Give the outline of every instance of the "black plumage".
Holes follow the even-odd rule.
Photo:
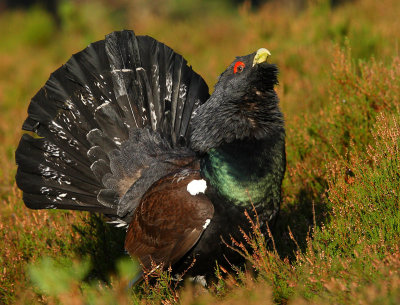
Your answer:
[[[136,36],[131,30],[112,33],[73,56],[67,63],[54,72],[44,86],[32,99],[23,129],[36,135],[24,134],[16,152],[17,171],[16,182],[22,190],[25,204],[32,209],[52,208],[84,210],[103,213],[119,224],[128,226],[125,247],[131,255],[139,258],[145,268],[150,268],[152,263],[172,266],[175,274],[183,273],[196,258],[196,262],[187,275],[211,275],[216,259],[221,264],[241,262],[239,256],[223,244],[222,239],[229,240],[230,235],[240,240],[239,226],[248,229],[244,211],[254,205],[264,226],[278,214],[281,197],[281,184],[285,169],[285,136],[283,120],[274,87],[277,83],[277,67],[266,62],[268,51],[262,48],[256,53],[237,58],[220,77],[210,98],[205,81],[188,66],[185,59],[163,44],[148,36]]]

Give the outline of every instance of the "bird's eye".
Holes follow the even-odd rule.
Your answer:
[[[234,68],[234,74],[239,73],[241,73],[243,70],[245,66],[245,64],[243,62],[239,61],[235,63]]]

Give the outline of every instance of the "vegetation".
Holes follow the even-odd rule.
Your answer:
[[[400,125],[398,100],[400,95],[399,20],[400,2],[395,0],[367,0],[347,3],[332,8],[327,0],[310,1],[301,9],[289,1],[271,1],[253,12],[247,2],[234,8],[226,2],[173,0],[148,2],[139,0],[103,2],[66,0],[60,3],[58,23],[42,9],[35,7],[27,11],[5,11],[0,19],[0,190],[0,304],[159,304],[267,304],[398,304],[400,300]],[[217,77],[236,55],[246,54],[265,46],[272,52],[271,60],[281,68],[280,84],[277,88],[286,119],[288,167],[283,188],[284,198],[280,217],[272,231],[273,241],[267,245],[258,233],[256,220],[248,241],[256,251],[247,255],[249,262],[246,269],[230,275],[217,268],[219,281],[207,289],[187,283],[178,287],[165,271],[150,285],[148,279],[134,289],[128,289],[128,283],[139,267],[123,253],[123,232],[106,224],[101,216],[69,211],[33,211],[26,208],[14,180],[16,170],[14,155],[29,100],[44,83],[51,72],[92,41],[102,39],[106,33],[123,28],[134,29],[137,34],[147,34],[164,42],[183,55],[212,87]]]

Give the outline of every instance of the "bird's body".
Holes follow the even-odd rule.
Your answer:
[[[249,227],[244,211],[255,207],[263,226],[274,218],[279,210],[281,195],[281,184],[285,169],[285,135],[283,121],[274,87],[277,82],[277,67],[266,62],[267,50],[261,49],[256,53],[237,58],[220,77],[211,96],[203,79],[187,66],[185,60],[166,46],[149,37],[135,35],[131,30],[113,33],[76,54],[63,66],[54,72],[46,84],[32,100],[23,129],[33,132],[35,136],[23,135],[16,153],[18,168],[16,179],[18,185],[24,192],[24,203],[31,208],[53,208],[85,210],[104,213],[118,223],[127,225],[125,248],[133,256],[139,258],[144,268],[150,269],[161,264],[165,267],[171,265],[175,274],[185,273],[195,276],[212,274],[215,262],[231,264],[241,260],[238,254],[224,245],[223,240],[229,241],[231,236],[237,239],[242,237],[238,227],[248,231]]]

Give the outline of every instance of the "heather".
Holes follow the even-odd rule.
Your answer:
[[[400,216],[399,212],[400,176],[400,128],[398,100],[400,93],[400,60],[398,55],[400,2],[394,0],[372,1],[348,1],[333,7],[329,1],[309,1],[301,5],[293,1],[271,1],[255,9],[247,3],[236,5],[225,2],[171,0],[151,2],[121,1],[64,1],[60,4],[57,21],[41,7],[2,12],[0,20],[1,43],[0,48],[0,205],[0,303],[9,304],[177,304],[266,304],[397,304],[400,300]],[[268,242],[260,235],[254,213],[249,210],[249,221],[253,221],[253,231],[245,236],[255,253],[243,253],[249,260],[246,268],[229,275],[214,265],[218,280],[207,289],[186,283],[177,285],[166,272],[160,273],[155,283],[149,278],[133,289],[127,289],[129,280],[137,270],[137,265],[127,258],[123,250],[123,231],[106,224],[103,217],[68,211],[33,211],[26,208],[14,180],[16,170],[14,155],[30,99],[44,83],[51,72],[92,41],[101,39],[109,32],[124,28],[155,37],[183,55],[198,73],[203,76],[211,89],[219,75],[235,56],[249,53],[261,47],[267,47],[272,53],[271,61],[280,67],[278,92],[285,117],[287,142],[287,170],[284,182],[282,210]],[[236,244],[238,251],[243,251],[241,244]]]

